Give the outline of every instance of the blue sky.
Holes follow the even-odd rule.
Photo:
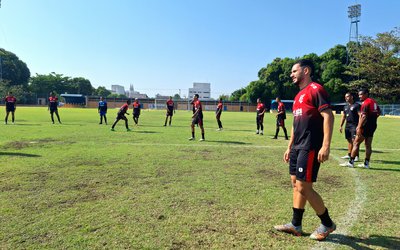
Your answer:
[[[337,44],[346,44],[348,40],[350,24],[347,14],[348,6],[357,3],[362,5],[362,14],[359,29],[360,34],[373,36],[380,32],[389,31],[400,24],[400,0],[366,0],[362,1],[338,0],[281,0],[277,1],[261,0],[112,0],[1,0],[0,17],[0,47],[12,52],[28,65],[32,75],[54,72],[73,77],[84,77],[90,80],[94,87],[103,86],[109,88],[113,84],[123,85],[127,88],[132,83],[135,89],[150,96],[157,94],[172,95],[181,91],[181,96],[185,96],[193,82],[211,82],[212,97],[216,98],[221,94],[229,94],[235,90],[248,85],[249,81],[256,80],[258,71],[277,57],[295,57],[314,52],[320,55]]]

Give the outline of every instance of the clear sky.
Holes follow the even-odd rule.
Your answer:
[[[374,36],[378,33],[389,31],[400,25],[400,0],[394,0],[248,0],[71,0],[0,0],[0,47],[12,52],[28,65],[32,75],[55,72],[72,77],[84,77],[90,80],[94,87],[103,86],[110,89],[112,84],[124,85],[127,89],[131,83],[135,89],[152,97],[156,94],[171,95],[181,92],[181,97],[186,96],[193,82],[211,82],[212,97],[216,98],[222,94],[229,94],[235,90],[248,85],[250,81],[257,80],[258,71],[277,57],[297,57],[314,52],[320,55],[337,44],[346,44],[349,36],[350,22],[347,16],[348,6],[358,3],[362,5],[362,14],[358,32],[363,35]]]

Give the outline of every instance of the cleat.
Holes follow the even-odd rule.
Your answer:
[[[341,157],[341,159],[350,159],[350,156],[346,155],[346,156]]]
[[[132,131],[129,127],[127,130],[127,132]]]
[[[111,128],[110,131],[115,131],[115,129],[113,128]]]
[[[271,139],[277,139],[277,137],[271,137]]]
[[[295,235],[296,236],[301,236],[302,234],[302,227],[300,226],[295,226],[291,223],[290,223],[283,225],[278,225],[273,227],[278,231],[283,232]]]
[[[202,138],[198,141],[204,141],[206,140]]]
[[[354,160],[356,162],[360,161],[359,160],[359,157],[357,155]]]
[[[347,162],[340,164],[340,166],[352,168],[354,168],[354,164],[351,164],[350,162]]]
[[[336,225],[333,223],[331,227],[327,227],[322,224],[313,232],[310,236],[311,239],[321,241],[326,239],[330,233],[332,233],[335,229],[336,231]]]
[[[166,123],[165,125],[162,126],[166,127]]]
[[[256,134],[259,134],[259,130],[256,130]]]
[[[191,140],[195,140],[195,138],[194,137],[191,137],[187,140],[193,141]]]
[[[263,135],[264,134],[262,130],[260,133],[260,135]]]

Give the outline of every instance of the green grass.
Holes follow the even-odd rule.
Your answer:
[[[170,249],[206,248],[217,249],[255,249],[284,248],[299,249],[330,246],[340,249],[353,248],[389,249],[399,247],[400,191],[398,183],[400,175],[400,163],[398,155],[400,151],[399,119],[380,118],[373,144],[372,170],[339,168],[336,158],[346,154],[346,141],[338,131],[339,116],[337,116],[330,160],[322,165],[315,188],[322,196],[338,228],[326,243],[317,243],[306,237],[295,237],[274,232],[272,226],[290,221],[292,197],[287,165],[281,159],[288,142],[281,137],[277,140],[268,139],[275,131],[275,122],[272,115],[266,114],[264,136],[255,135],[255,113],[223,113],[222,120],[225,129],[222,133],[215,131],[217,127],[213,112],[205,112],[206,142],[189,141],[191,111],[179,111],[174,115],[172,127],[163,127],[166,112],[142,110],[139,127],[134,126],[131,115],[129,121],[132,132],[126,132],[122,120],[116,127],[117,132],[111,132],[110,127],[117,110],[109,110],[109,126],[98,125],[98,115],[95,109],[59,109],[63,125],[51,124],[47,109],[18,107],[15,125],[0,125],[0,249],[56,249],[65,248],[80,249],[97,248]],[[311,207],[307,205],[302,229],[309,234],[320,224]],[[352,207],[362,193],[366,196],[358,210]],[[196,137],[200,139],[200,131],[196,127]],[[290,115],[286,121],[290,128]]]

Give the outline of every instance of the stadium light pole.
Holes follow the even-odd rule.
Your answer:
[[[359,43],[358,24],[360,22],[361,10],[361,5],[359,4],[355,4],[357,5],[352,5],[348,7],[348,17],[350,21],[349,44],[348,44],[347,49],[347,65],[351,64],[352,60],[351,55],[353,51],[350,51],[354,48],[354,44],[350,44],[352,42],[354,42],[356,47]]]

